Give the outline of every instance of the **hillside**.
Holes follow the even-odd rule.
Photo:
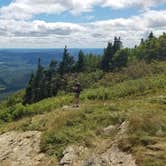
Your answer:
[[[91,54],[85,55],[83,51],[79,51],[77,59],[70,55],[66,46],[65,46],[62,58],[59,62],[52,59],[48,66],[44,66],[39,57],[37,68],[32,74],[26,88],[12,95],[2,102],[0,104],[0,162],[2,166],[43,166],[51,166],[55,165],[70,166],[165,166],[166,160],[165,153],[166,155],[166,55],[165,49],[166,33],[156,38],[151,31],[149,37],[145,40],[142,39],[140,44],[134,48],[122,48],[122,43],[120,37],[115,37],[113,43],[108,42],[107,46],[104,50],[103,56],[99,56]],[[73,107],[73,99],[78,100],[79,92],[81,91],[79,108],[77,103],[75,103],[76,107]],[[75,86],[80,87],[75,90]]]
[[[85,165],[89,166],[106,165],[114,166],[127,165],[132,166],[136,165],[141,166],[164,166],[166,162],[165,154],[166,152],[166,68],[166,62],[156,62],[149,64],[141,62],[130,66],[119,72],[106,74],[90,88],[86,88],[81,94],[81,105],[79,109],[71,107],[72,94],[65,95],[60,93],[57,97],[45,99],[39,102],[29,105],[24,106],[20,103],[23,92],[17,94],[1,104],[0,119],[1,119],[0,134],[8,132],[7,137],[5,134],[0,136],[0,148],[2,146],[4,137],[9,140],[14,130],[18,136],[20,132],[20,138],[23,143],[19,146],[19,141],[13,135],[11,145],[17,149],[13,160],[12,152],[4,153],[1,148],[0,153],[0,159],[3,164],[14,165],[18,165],[21,163],[20,158],[23,156],[32,161],[31,165],[60,165],[78,165],[82,166]],[[34,144],[26,142],[33,136],[26,136],[28,131],[34,131],[41,134],[39,141],[35,146],[40,146],[40,150],[35,153],[32,149],[24,155],[21,150],[26,145],[29,150],[29,144]],[[35,160],[33,154],[40,157]],[[12,106],[6,106],[12,104]]]

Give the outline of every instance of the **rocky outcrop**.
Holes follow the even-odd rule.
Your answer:
[[[82,146],[70,146],[68,147],[67,147],[63,153],[64,158],[63,156],[62,160],[61,158],[60,165],[67,166],[71,166],[69,165],[75,166],[82,165],[83,163],[83,161],[81,161],[81,157],[85,154],[83,153],[86,153],[87,150],[88,149]]]
[[[39,144],[40,146],[40,140],[41,132],[35,131],[22,132],[11,131],[13,132],[9,132],[2,135],[0,135],[0,166],[37,166],[45,160],[45,154],[41,153],[40,154],[40,149]]]
[[[118,140],[123,138],[126,134],[126,131],[128,127],[128,123],[127,121],[123,123],[118,127],[116,126],[109,126],[103,129],[104,133],[108,135],[109,134],[115,131],[116,128],[117,132],[117,133],[114,139],[112,140],[103,141],[99,142],[97,148],[92,150],[85,148],[81,146],[70,146],[64,151],[63,155],[64,155],[60,162],[61,165],[66,166],[136,166],[135,161],[135,160],[132,155],[122,151],[118,148]]]
[[[136,166],[135,161],[132,156],[131,154],[128,154],[124,152],[120,151],[120,149],[116,146],[114,145],[104,153],[99,155],[100,154],[94,154],[94,156],[90,158],[86,161],[85,161],[83,166]]]
[[[118,146],[118,140],[123,139],[126,135],[128,126],[128,122],[124,122],[119,126],[109,126],[103,129],[103,134],[110,135],[113,133],[114,137],[113,139],[106,139],[100,140],[96,143],[95,147],[89,149],[83,146],[74,145],[67,147],[63,153],[63,157],[59,164],[51,163],[49,159],[45,154],[40,152],[40,148],[41,132],[36,131],[18,132],[14,131],[10,132],[0,135],[0,166],[51,166],[55,165],[68,166],[136,166],[135,161],[132,155],[127,153],[120,150]],[[148,147],[152,149],[157,147]]]

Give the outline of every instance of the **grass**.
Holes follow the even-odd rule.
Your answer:
[[[149,92],[147,91],[155,90],[164,89],[164,88],[166,84],[166,76],[164,75],[158,75],[151,77],[147,77],[134,80],[128,80],[121,83],[114,84],[113,86],[108,87],[104,87],[100,86],[99,88],[86,90],[82,96],[80,97],[83,99],[88,99],[93,100],[97,99],[100,100],[104,100],[115,99],[132,95],[144,95]]]
[[[138,166],[164,166],[166,161],[165,155],[166,153],[166,88],[166,75],[159,73],[157,74],[140,77],[136,79],[127,79],[113,83],[108,84],[104,88],[104,79],[97,88],[86,89],[81,96],[81,106],[79,110],[71,108],[68,110],[64,110],[62,106],[65,104],[70,104],[72,100],[72,96],[59,96],[55,98],[46,99],[35,104],[24,106],[18,105],[17,102],[14,111],[16,115],[16,110],[21,110],[25,111],[25,115],[15,121],[11,121],[7,123],[1,122],[0,129],[0,134],[12,130],[20,130],[24,131],[31,130],[37,130],[42,131],[41,146],[41,150],[51,156],[55,156],[60,159],[63,151],[68,145],[75,144],[83,145],[93,150],[95,146],[95,142],[104,139],[112,139],[114,135],[108,136],[104,136],[102,132],[103,128],[109,125],[118,125],[127,119],[129,122],[129,127],[127,132],[127,136],[119,141],[119,147],[123,150],[132,153],[136,159]],[[106,82],[110,82],[113,76],[107,76]]]
[[[5,132],[9,130],[38,130],[43,132],[42,136],[41,147],[42,151],[50,155],[54,155],[60,158],[65,147],[71,144],[80,144],[88,147],[93,149],[96,140],[100,139],[104,137],[101,132],[102,128],[112,124],[113,125],[120,124],[124,121],[129,119],[130,125],[127,138],[123,140],[119,144],[122,150],[127,150],[133,153],[136,158],[138,165],[153,165],[153,156],[148,155],[144,155],[149,151],[148,146],[153,145],[159,143],[163,144],[166,138],[165,132],[166,130],[166,111],[165,113],[166,108],[165,104],[162,103],[166,96],[162,89],[154,92],[153,91],[145,96],[136,96],[135,95],[133,99],[132,96],[118,99],[114,100],[105,100],[104,104],[102,100],[98,100],[98,102],[92,100],[88,101],[89,100],[82,101],[81,109],[77,110],[64,110],[60,108],[55,109],[50,112],[45,112],[42,114],[37,115],[33,117],[27,117],[17,122],[11,122],[1,126],[0,129],[1,132]],[[164,153],[162,149],[155,155],[156,159],[155,163],[160,163],[164,162]],[[160,130],[163,132],[158,132]]]
[[[24,117],[37,115],[38,114],[43,114],[44,112],[48,112],[56,108],[63,106],[65,104],[71,103],[72,99],[71,96],[67,95],[66,96],[62,96],[53,98],[46,99],[34,104],[24,106],[22,103],[14,103],[16,104],[8,107],[0,107],[0,121],[5,122],[9,122],[11,121],[20,119]]]

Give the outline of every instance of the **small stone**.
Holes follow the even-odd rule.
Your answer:
[[[109,126],[103,129],[104,134],[109,135],[113,133],[115,131],[116,127],[112,125]]]

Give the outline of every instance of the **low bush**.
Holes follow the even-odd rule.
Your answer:
[[[10,121],[19,119],[26,116],[30,116],[38,114],[43,114],[41,113],[47,112],[62,106],[65,104],[71,103],[72,99],[71,96],[69,96],[65,95],[67,96],[63,96],[52,98],[46,99],[34,104],[28,105],[25,106],[20,103],[17,104],[9,107],[3,108],[5,109],[0,110],[0,120],[5,121],[3,122],[8,122]]]
[[[102,87],[94,89],[85,90],[81,97],[82,100],[86,99],[93,100],[105,100],[128,96],[138,94],[136,95],[140,94],[140,95],[144,93],[148,90],[155,89],[163,89],[166,85],[166,79],[165,75],[157,75],[154,77],[147,77],[135,80],[131,80],[125,81],[121,83],[116,84],[110,87]]]

